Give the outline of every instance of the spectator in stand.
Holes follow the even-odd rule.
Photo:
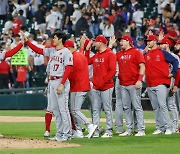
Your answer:
[[[103,22],[100,23],[100,28],[102,31],[103,36],[107,37],[105,38],[111,38],[109,37],[114,36],[114,28],[113,23],[112,25],[107,17],[105,17],[103,21]]]
[[[9,8],[8,1],[6,0],[1,0],[0,3],[0,20],[5,20],[6,18],[7,13]]]
[[[26,26],[26,17],[23,16],[23,10],[19,10],[19,17],[18,17],[20,21],[21,19],[22,25],[22,26]]]
[[[73,5],[74,11],[72,16],[70,16],[70,20],[72,21],[72,29],[74,32],[75,28],[77,22],[81,17],[81,11],[79,9],[79,5],[77,4],[75,4]]]
[[[91,30],[91,32],[94,37],[96,37],[99,33],[99,29],[98,16],[99,14],[97,10],[95,9],[97,8],[91,8],[90,12],[91,16],[92,32]]]
[[[133,18],[133,13],[138,10],[138,9],[140,6],[140,5],[137,0],[131,0],[131,3],[129,7],[129,22],[130,24]]]
[[[77,21],[75,28],[75,37],[80,37],[81,34],[87,30],[87,27],[89,27],[88,23],[89,15],[90,14],[87,13],[83,14],[81,18]]]
[[[72,0],[69,0],[67,4],[67,7],[65,15],[64,29],[68,31],[68,33],[72,33],[72,26],[71,28],[72,24],[72,23],[70,19],[70,15],[71,17],[73,13],[73,5]]]
[[[0,60],[0,89],[8,89],[9,77],[10,65],[7,61],[3,60]]]
[[[160,6],[161,11],[162,9],[162,14],[163,18],[170,17],[168,18],[172,18],[175,12],[176,8],[174,1],[175,0],[171,0],[167,1],[164,1]]]
[[[113,23],[115,18],[116,18],[117,14],[115,9],[113,9],[112,8],[111,13],[108,18],[109,18],[110,23]]]
[[[41,29],[44,33],[45,31],[46,26],[45,21],[45,12],[46,14],[45,10],[45,6],[41,4],[38,6],[39,8],[37,12],[35,12],[35,16],[34,16],[37,22],[37,29]]]
[[[37,53],[34,53],[34,72],[37,73],[45,70],[44,65],[44,56]],[[44,45],[43,44],[42,45],[43,41],[42,37],[38,37],[36,41],[37,41],[36,47],[37,46],[40,48],[44,49]]]
[[[13,15],[13,24],[12,31],[13,29],[13,34],[15,34],[15,35],[19,33],[22,26],[22,24],[21,20],[18,19],[18,14],[16,13],[14,14]]]
[[[11,48],[13,48],[18,44],[20,43],[21,39],[20,40],[20,36],[21,35],[18,34],[14,35],[14,39],[11,45]]]
[[[55,34],[54,33],[56,29],[61,29],[62,27],[62,15],[59,11],[58,5],[55,3],[53,6],[51,11],[49,12],[48,13],[46,17],[46,30],[47,28],[46,33],[49,35]]]
[[[19,4],[15,3],[14,0],[12,0],[13,3],[16,9],[13,11],[13,15],[15,12],[19,12],[19,10],[23,10],[23,16],[26,17],[27,15],[27,10],[30,5],[32,5],[32,3],[36,0],[31,0],[30,3],[26,3],[26,0],[21,1],[21,3]]]
[[[26,82],[26,78],[27,68],[26,66],[17,66],[17,76],[16,81],[14,87],[15,88],[25,88],[26,83],[24,82]]]

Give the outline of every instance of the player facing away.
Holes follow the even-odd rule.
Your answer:
[[[0,52],[0,61],[4,60],[9,57],[11,57],[15,54],[22,48],[23,44],[23,42],[20,43],[14,48],[8,51],[4,52]],[[0,132],[0,137],[4,137],[3,136]]]
[[[171,54],[166,51],[161,50],[157,45],[157,37],[154,35],[149,35],[147,38],[147,47],[145,48],[145,52],[144,56],[145,60],[145,65],[146,69],[145,71],[146,79],[148,94],[149,97],[152,105],[153,110],[155,114],[156,126],[156,130],[152,133],[155,135],[166,132],[164,134],[168,135],[172,134],[171,127],[170,117],[169,115],[167,106],[166,101],[168,93],[168,89],[170,86],[171,81],[171,77],[174,75],[175,76],[178,69],[178,61]],[[172,64],[173,68],[171,72],[170,72],[169,68],[169,64]]]
[[[177,92],[175,93],[176,99],[176,105],[178,106],[178,110],[180,114],[180,80],[178,81],[177,79],[177,84],[178,86],[174,88],[177,88]],[[179,56],[180,59],[180,40],[177,40],[176,45],[175,43],[175,48],[174,53]],[[179,131],[180,133],[180,128]]]
[[[99,127],[100,120],[100,116],[101,104],[103,104],[103,106],[106,116],[106,130],[105,134],[100,137],[107,138],[112,137],[113,120],[112,109],[112,94],[114,86],[113,78],[116,72],[116,55],[112,52],[110,48],[107,47],[107,39],[102,35],[100,35],[96,37],[94,45],[97,51],[98,51],[94,56],[90,58],[89,55],[90,52],[87,50],[86,52],[86,56],[88,60],[88,64],[93,64],[93,76],[92,80],[93,84],[93,94],[94,98],[92,106],[93,110],[93,124],[98,125]],[[98,134],[95,135],[98,136]]]
[[[49,138],[50,140],[61,141],[66,141],[70,139],[71,139],[72,130],[70,116],[68,105],[67,95],[69,94],[69,83],[66,81],[71,71],[73,63],[72,54],[68,49],[63,46],[63,45],[67,38],[66,34],[60,31],[56,31],[54,34],[54,38],[53,40],[55,47],[56,48],[47,48],[43,49],[39,48],[26,39],[26,44],[34,51],[39,54],[50,57],[51,61],[50,62],[50,100],[52,104],[53,113],[55,117],[56,127],[57,128],[55,137],[51,138]]]
[[[64,45],[66,47],[72,52],[73,58],[73,67],[71,72],[69,76],[70,86],[70,110],[76,127],[76,131],[74,131],[73,138],[82,138],[84,137],[82,131],[81,125],[82,123],[85,124],[88,129],[88,138],[91,138],[97,127],[97,125],[95,125],[91,124],[85,115],[81,112],[81,108],[84,101],[86,97],[87,93],[90,89],[89,75],[88,68],[88,64],[87,59],[83,54],[76,51],[74,47],[74,42],[71,40],[67,40]]]
[[[45,115],[45,126],[46,130],[44,134],[44,137],[50,137],[50,128],[52,117],[53,112],[52,108],[52,104],[50,100],[50,85],[49,81],[50,75],[50,59],[47,65],[46,70],[47,76],[45,80],[45,84],[47,84],[46,92],[47,98],[47,107]]]
[[[172,127],[171,129],[172,133],[174,133],[178,132],[178,112],[177,107],[175,101],[175,94],[174,90],[176,86],[178,85],[174,84],[178,82],[175,82],[175,78],[173,77],[171,77],[171,82],[167,98],[167,106],[172,118],[172,122],[171,127]],[[161,49],[167,51],[169,53],[178,60],[178,71],[180,68],[180,62],[179,57],[175,54],[171,52],[170,47],[172,45],[171,41],[167,38],[163,38],[160,42],[160,45]],[[173,70],[172,65],[170,65],[170,70]]]
[[[144,118],[143,111],[141,103],[141,97],[142,79],[145,71],[144,58],[142,52],[133,46],[133,42],[130,36],[126,35],[124,35],[120,40],[121,49],[116,55],[119,68],[119,73],[118,75],[121,92],[121,96],[123,101],[123,107],[125,115],[126,121],[126,131],[118,136],[127,136],[132,135],[133,121],[132,111],[132,107],[133,107],[137,120],[137,134],[134,135],[137,136],[145,136],[145,131]]]

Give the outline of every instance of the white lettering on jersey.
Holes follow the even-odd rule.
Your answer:
[[[130,60],[131,59],[131,55],[123,55],[119,58],[122,60]]]
[[[95,62],[102,63],[104,62],[104,58],[95,58]]]
[[[61,63],[62,63],[62,58],[57,56],[55,56],[50,59]]]

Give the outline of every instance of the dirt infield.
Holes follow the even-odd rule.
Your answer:
[[[13,116],[0,116],[0,122],[44,122],[44,117],[29,117],[19,116],[21,117]],[[153,119],[145,119],[145,123],[155,123],[155,120]],[[106,122],[106,119],[105,118],[101,118],[100,121],[101,122]],[[93,119],[89,118],[87,118],[91,121]],[[54,121],[54,118],[51,120]]]
[[[15,138],[9,137],[1,137],[0,140],[0,149],[35,149],[44,148],[42,149],[47,148],[57,148],[74,147],[79,147],[80,145],[72,143],[63,142],[59,142],[46,140],[30,139]]]

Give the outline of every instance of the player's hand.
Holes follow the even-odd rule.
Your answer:
[[[90,50],[93,44],[93,40],[90,40],[86,48],[86,50]]]
[[[20,33],[22,37],[22,42],[24,43],[28,40],[23,31],[20,31]]]
[[[114,44],[116,41],[116,40],[115,36],[111,36],[113,37],[110,37],[109,44],[109,46],[107,47],[112,48]]]
[[[174,75],[170,73],[168,76],[170,78],[174,76]]]
[[[86,36],[82,36],[80,40],[80,48],[84,49],[84,45],[86,40]]]
[[[60,84],[57,89],[58,90],[56,90],[58,95],[60,95],[61,94],[64,87],[64,85],[62,84]]]
[[[135,89],[137,89],[137,90],[141,88],[142,86],[142,81],[140,81],[138,80],[135,85]]]
[[[161,30],[159,33],[159,37],[158,38],[160,42],[164,37],[164,32]]]
[[[178,89],[178,87],[177,86],[173,86],[172,90],[171,88],[172,93],[176,93]]]

